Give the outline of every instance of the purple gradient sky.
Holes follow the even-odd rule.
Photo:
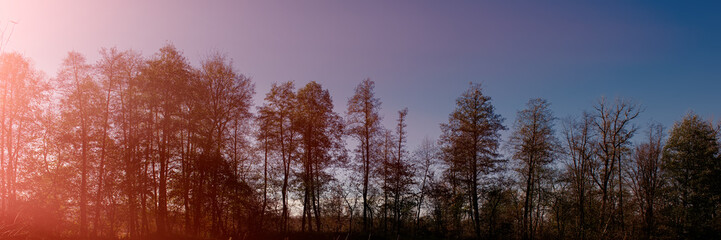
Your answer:
[[[260,103],[272,82],[295,80],[298,87],[314,79],[330,90],[338,112],[345,112],[346,103],[357,83],[368,76],[376,82],[376,93],[381,98],[385,125],[391,127],[400,108],[409,107],[409,145],[413,148],[425,136],[436,138],[440,132],[438,124],[445,121],[454,107],[454,101],[468,86],[468,82],[481,82],[508,127],[529,98],[542,97],[549,100],[557,116],[579,115],[583,110],[589,109],[600,96],[633,98],[646,108],[636,123],[643,128],[651,118],[669,127],[688,111],[693,110],[704,117],[718,119],[721,114],[721,20],[719,3],[686,5],[654,1],[655,5],[603,1],[598,3],[587,1],[530,1],[526,3],[511,1],[407,1],[130,1],[0,1],[0,23],[3,27],[10,19],[19,22],[6,50],[20,52],[33,59],[37,67],[52,77],[68,51],[75,50],[96,61],[100,47],[132,48],[149,57],[168,41],[174,43],[194,65],[213,51],[227,52],[238,71],[251,77],[256,84],[256,103]]]

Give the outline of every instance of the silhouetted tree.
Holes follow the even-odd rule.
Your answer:
[[[88,196],[89,192],[88,183],[95,154],[94,149],[99,143],[93,136],[98,130],[98,113],[102,112],[101,105],[100,88],[93,78],[91,65],[87,63],[84,56],[76,52],[69,52],[59,70],[57,78],[63,95],[62,106],[62,120],[61,128],[64,135],[62,139],[68,150],[67,157],[79,160],[77,167],[80,171],[79,198],[78,202],[80,229],[80,237],[87,237],[87,228]]]
[[[418,190],[416,204],[415,230],[420,229],[421,215],[421,210],[424,204],[425,198],[429,189],[429,183],[434,177],[436,168],[438,164],[439,158],[438,148],[433,141],[426,137],[424,138],[414,154],[414,158],[416,162],[416,168],[420,170],[416,174],[416,181]]]
[[[372,169],[378,158],[376,149],[378,144],[381,128],[380,124],[381,118],[378,113],[381,103],[379,99],[375,97],[374,89],[375,83],[369,79],[364,79],[355,89],[355,94],[349,99],[348,103],[347,118],[346,122],[349,134],[355,137],[359,142],[357,153],[361,163],[362,181],[363,212],[362,214],[364,231],[368,231],[372,226],[372,222],[368,221],[368,212],[371,210],[368,202],[368,191]]]
[[[156,224],[159,234],[164,235],[167,230],[168,204],[168,177],[171,163],[177,153],[178,144],[176,144],[179,130],[178,117],[182,116],[182,107],[186,101],[192,75],[192,69],[185,58],[173,45],[166,45],[152,58],[148,60],[142,74],[149,112],[149,123],[152,127],[150,135],[152,150],[149,149],[152,154],[153,159],[157,159],[158,166],[157,173],[157,205]],[[155,163],[150,163],[153,179],[156,175]]]
[[[101,49],[99,60],[91,66],[80,53],[69,52],[53,82],[46,82],[28,58],[14,52],[0,56],[0,238],[40,239],[89,238],[118,239],[190,238],[207,239],[269,239],[292,238],[349,239],[388,238],[460,239],[473,238],[500,239],[713,239],[721,237],[721,187],[721,127],[690,113],[674,125],[665,141],[662,126],[652,123],[647,136],[634,143],[637,127],[632,124],[640,112],[640,105],[621,99],[609,102],[603,99],[578,118],[567,118],[558,137],[554,132],[554,117],[546,100],[533,98],[519,113],[508,136],[506,157],[498,152],[504,122],[479,84],[473,84],[458,98],[436,146],[427,138],[418,146],[410,146],[407,109],[399,110],[397,121],[389,130],[381,127],[380,100],[375,96],[373,80],[362,80],[348,102],[345,120],[335,112],[330,92],[313,81],[296,91],[293,81],[272,85],[253,119],[251,111],[254,86],[250,79],[236,71],[230,58],[216,52],[193,67],[174,46],[168,44],[147,60],[132,50]],[[355,164],[348,164],[345,146],[355,147]],[[406,149],[416,147],[413,156]],[[344,143],[345,135],[354,139]]]
[[[592,168],[595,161],[595,146],[593,128],[593,120],[592,116],[584,112],[581,119],[569,119],[564,122],[564,128],[563,132],[565,143],[566,153],[569,159],[566,165],[566,177],[570,183],[572,190],[572,201],[574,201],[576,221],[575,237],[579,239],[586,239],[590,222],[588,218],[593,216],[594,211],[590,211],[593,203],[592,195],[593,185]]]
[[[227,160],[225,151],[231,138],[231,127],[239,127],[233,122],[239,122],[245,125],[250,124],[251,115],[249,111],[252,105],[251,100],[254,91],[254,87],[249,78],[237,73],[234,69],[231,61],[221,54],[217,53],[202,62],[199,73],[198,84],[194,89],[201,105],[198,109],[203,117],[199,119],[201,137],[204,141],[201,146],[201,157],[207,158],[200,161],[214,166],[205,165],[208,168],[198,168],[202,176],[208,177],[207,185],[203,186],[208,192],[207,198],[199,201],[210,203],[211,223],[211,229],[214,234],[220,233],[222,226],[223,204],[225,196],[223,186],[217,183],[225,179],[238,178],[229,171],[233,166]],[[261,217],[263,216],[265,209],[261,209]]]
[[[702,120],[695,114],[689,112],[680,122],[676,122],[671,130],[666,144],[663,149],[662,169],[670,185],[667,200],[671,206],[674,217],[671,223],[675,233],[674,237],[690,239],[711,239],[720,237],[718,226],[712,223],[718,220],[719,200],[719,186],[721,179],[721,161],[719,157],[719,144],[716,131],[711,123]]]
[[[624,160],[630,150],[630,140],[635,134],[637,127],[631,125],[631,121],[639,115],[640,111],[639,106],[627,100],[619,99],[612,103],[607,102],[605,98],[601,98],[594,108],[595,113],[594,122],[597,140],[594,142],[597,146],[596,153],[599,166],[595,166],[594,180],[600,189],[602,196],[600,209],[602,210],[600,218],[602,226],[601,236],[606,237],[610,235],[619,234],[614,237],[623,238],[628,236],[625,229],[626,223],[624,219],[625,212],[623,196],[626,193],[623,188],[624,184],[623,166]],[[619,189],[616,196],[611,196],[615,186]],[[616,184],[612,183],[614,176],[617,180]],[[616,226],[621,229],[615,229]]]
[[[496,166],[499,161],[497,150],[500,140],[500,131],[506,129],[502,124],[503,119],[500,115],[495,113],[494,107],[491,103],[491,98],[483,94],[480,84],[471,84],[470,88],[456,100],[456,109],[450,114],[448,123],[441,124],[442,135],[440,139],[444,162],[445,161],[453,165],[449,170],[455,172],[451,177],[460,179],[464,184],[463,189],[468,201],[468,206],[476,237],[481,237],[479,205],[479,191],[481,175],[490,173],[496,170]]]
[[[406,125],[407,107],[398,112],[398,116],[396,130],[396,134],[397,138],[394,144],[395,150],[395,155],[392,159],[392,161],[387,162],[388,175],[388,183],[384,191],[389,193],[393,201],[391,204],[393,212],[393,224],[395,233],[399,234],[401,230],[405,210],[409,205],[407,196],[413,183],[413,173],[406,155],[407,151],[405,146],[407,139]]]
[[[120,53],[116,57],[115,53],[107,55],[118,62],[119,72],[115,88],[117,92],[116,101],[116,108],[112,116],[115,124],[114,127],[117,132],[120,163],[121,163],[124,176],[120,187],[125,194],[126,198],[125,200],[127,221],[126,225],[128,236],[132,238],[137,238],[140,234],[140,228],[138,220],[139,200],[141,197],[141,188],[140,184],[145,177],[141,171],[142,160],[143,156],[143,132],[141,124],[143,115],[142,92],[139,77],[143,68],[144,61],[140,55],[136,52],[128,50]]]
[[[2,94],[0,106],[0,215],[0,221],[13,217],[18,213],[18,193],[22,193],[23,189],[17,185],[24,183],[24,176],[31,175],[32,168],[25,172],[19,172],[23,170],[21,159],[31,160],[35,151],[39,150],[36,144],[41,137],[42,129],[39,125],[42,111],[42,105],[46,103],[46,94],[48,87],[41,73],[34,68],[29,59],[18,53],[13,52],[0,55],[0,94]]]
[[[643,222],[643,239],[650,239],[656,237],[656,213],[660,204],[664,182],[662,178],[661,167],[661,161],[663,145],[663,127],[658,124],[650,124],[648,132],[648,138],[646,142],[636,146],[633,159],[633,167],[630,168],[633,183],[633,187]]]
[[[297,128],[293,126],[293,118],[296,113],[296,100],[293,81],[280,84],[273,84],[269,93],[267,93],[265,99],[266,103],[258,109],[258,117],[260,130],[259,136],[262,136],[263,140],[268,142],[269,146],[269,150],[279,152],[281,173],[281,199],[282,203],[281,218],[281,231],[287,232],[289,227],[290,211],[288,201],[289,195],[290,181],[292,176],[291,167],[295,161],[297,154]]]
[[[333,110],[333,104],[328,90],[322,89],[321,85],[315,82],[311,82],[297,91],[297,105],[298,109],[295,118],[295,122],[300,137],[302,169],[300,175],[302,180],[303,198],[303,213],[301,230],[305,230],[306,222],[308,229],[312,231],[312,220],[315,218],[316,230],[321,231],[321,214],[320,203],[323,186],[330,177],[324,170],[335,161],[342,160],[344,152],[341,139],[343,132],[343,125],[342,120]]]
[[[540,190],[536,188],[540,182],[540,172],[544,170],[554,159],[558,144],[558,140],[555,137],[553,126],[554,117],[549,108],[549,104],[546,100],[540,99],[532,99],[528,101],[526,109],[519,111],[509,141],[513,159],[517,160],[521,163],[516,170],[520,173],[525,183],[523,215],[523,228],[522,230],[524,239],[534,239],[533,217],[532,210],[536,204],[541,203],[534,203],[534,194]],[[537,222],[542,219],[536,219]]]
[[[95,66],[95,68],[102,92],[101,99],[102,105],[99,134],[100,141],[99,148],[99,154],[97,168],[97,178],[95,198],[95,210],[93,228],[93,235],[96,236],[101,227],[101,213],[104,208],[104,199],[113,195],[106,195],[112,191],[105,188],[110,186],[106,183],[107,159],[110,154],[109,145],[113,145],[109,136],[111,115],[111,105],[115,96],[116,89],[123,74],[122,75],[124,60],[123,53],[115,48],[107,49],[104,48],[100,50],[101,58]]]

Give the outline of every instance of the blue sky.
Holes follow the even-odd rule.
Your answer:
[[[721,15],[719,2],[657,1],[367,1],[19,1],[0,0],[0,23],[3,27],[11,20],[19,22],[5,51],[18,51],[33,59],[37,67],[53,78],[63,57],[71,50],[83,53],[92,61],[96,60],[101,47],[133,48],[148,57],[167,42],[173,42],[195,66],[213,51],[226,52],[239,72],[249,75],[256,84],[256,102],[260,104],[271,83],[294,80],[298,86],[316,80],[331,91],[337,111],[343,112],[355,85],[367,77],[376,81],[377,95],[381,98],[385,125],[391,128],[399,109],[409,107],[409,145],[414,148],[425,135],[435,139],[440,133],[439,126],[453,109],[455,100],[468,86],[468,82],[481,82],[508,127],[530,97],[548,98],[556,115],[560,118],[590,110],[600,96],[632,98],[646,109],[635,122],[643,128],[652,119],[669,127],[691,109],[705,118],[721,119]]]

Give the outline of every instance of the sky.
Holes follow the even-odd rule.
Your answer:
[[[98,51],[105,46],[136,50],[149,57],[164,45],[172,42],[194,66],[215,51],[226,53],[238,71],[252,78],[256,87],[255,105],[260,105],[272,83],[293,80],[298,87],[315,80],[330,91],[337,111],[343,115],[354,88],[362,79],[369,78],[376,82],[376,94],[381,100],[385,127],[394,127],[398,110],[408,106],[408,145],[413,150],[425,136],[435,140],[440,134],[439,124],[447,121],[448,115],[455,107],[455,99],[467,89],[470,82],[480,83],[509,128],[529,98],[546,98],[557,118],[578,116],[585,110],[590,110],[601,96],[630,98],[644,108],[636,122],[643,132],[650,121],[660,122],[668,129],[688,112],[693,111],[705,118],[719,120],[721,116],[721,13],[721,2],[657,1],[292,1],[169,1],[108,0],[70,1],[0,0],[0,29],[13,27],[10,21],[17,22],[4,51],[18,51],[31,59],[51,79],[69,50],[80,52],[92,62],[98,59]]]

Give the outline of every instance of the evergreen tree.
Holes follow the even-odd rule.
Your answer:
[[[670,132],[669,137],[663,151],[662,169],[669,182],[670,191],[666,200],[670,203],[676,218],[671,223],[676,232],[675,237],[689,239],[711,239],[720,237],[718,226],[713,223],[718,220],[720,190],[718,186],[721,182],[721,161],[719,157],[719,144],[716,131],[711,123],[701,120],[699,116],[689,112],[680,122],[676,122]]]

